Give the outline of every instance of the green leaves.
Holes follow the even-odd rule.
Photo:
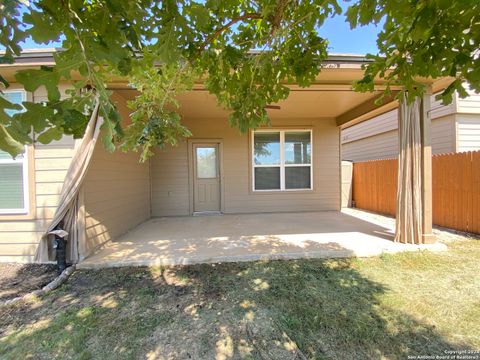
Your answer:
[[[23,152],[24,148],[23,144],[28,143],[30,139],[28,136],[28,129],[25,131],[22,127],[23,124],[16,122],[11,122],[12,116],[15,112],[22,110],[22,106],[18,103],[10,102],[12,101],[19,101],[11,99],[11,101],[4,97],[4,94],[0,94],[0,149],[9,152],[14,157]]]
[[[181,120],[175,111],[177,94],[192,89],[194,79],[204,77],[204,86],[216,96],[220,105],[230,110],[230,124],[245,133],[248,129],[271,123],[265,107],[286,98],[289,92],[286,82],[296,82],[303,86],[309,86],[318,73],[321,61],[327,57],[327,42],[316,34],[316,27],[322,24],[325,18],[340,11],[336,1],[323,1],[305,2],[300,5],[287,1],[262,1],[259,6],[247,2],[230,0],[221,2],[209,1],[204,4],[193,2],[183,2],[181,7],[170,1],[165,2],[149,23],[157,29],[150,36],[152,43],[143,45],[143,58],[135,61],[128,76],[130,81],[141,93],[130,103],[132,124],[127,128],[121,149],[142,151],[142,160],[151,155],[153,147],[176,143],[179,137],[188,136],[190,132],[181,125]],[[253,55],[250,49],[261,49]]]
[[[204,31],[208,30],[210,23],[210,16],[209,9],[204,6],[200,4],[192,3],[190,10],[191,17],[196,26],[200,31]]]
[[[0,6],[0,46],[4,48],[5,50],[4,54],[0,54],[0,64],[5,64],[12,63],[14,55],[20,55],[21,49],[20,43],[25,39],[26,35],[25,31],[22,28],[21,14],[19,10],[20,6],[23,1],[19,0],[3,0]],[[0,82],[3,86],[8,87],[9,83],[5,77],[0,73]],[[0,112],[2,109],[0,106]]]
[[[6,111],[11,110],[22,110],[22,106],[18,104],[12,103],[6,99],[2,96],[0,96],[0,109],[2,109],[2,111],[0,111],[0,123],[7,123],[10,119]]]
[[[43,67],[40,69],[30,69],[18,72],[15,75],[16,80],[24,86],[25,90],[32,92],[38,89],[39,87],[43,86],[47,89],[48,97],[49,101],[58,101],[60,98],[60,92],[58,88],[58,84],[60,79],[58,72],[54,69],[47,67]]]
[[[177,41],[175,30],[175,24],[173,19],[165,23],[159,36],[158,40],[160,43],[156,50],[159,62],[169,64],[174,63],[178,60]]]
[[[204,86],[215,95],[221,105],[232,111],[229,119],[231,125],[238,128],[243,132],[262,125],[268,125],[270,121],[265,107],[288,97],[289,90],[286,84],[295,82],[303,86],[309,86],[314,80],[320,69],[319,65],[327,56],[327,43],[317,35],[316,28],[321,25],[326,17],[339,11],[336,1],[302,3],[302,7],[286,1],[264,1],[260,10],[252,8],[237,12],[227,24],[234,24],[235,31],[224,25],[214,25],[212,35],[207,36],[208,48],[196,61],[208,75]],[[252,54],[248,52],[252,48],[261,49]],[[218,10],[214,9],[211,13],[216,14]]]
[[[200,75],[189,65],[175,65],[156,67],[150,67],[145,71],[145,63],[150,63],[152,54],[146,53],[143,59],[137,63],[132,72],[131,77],[132,84],[142,92],[133,100],[127,104],[133,111],[131,115],[132,123],[126,128],[122,146],[123,150],[141,151],[141,160],[145,161],[154,153],[152,149],[158,146],[162,148],[168,145],[176,145],[179,139],[191,135],[190,131],[182,125],[180,115],[173,110],[178,108],[177,95],[182,92],[192,88],[194,80]]]
[[[42,133],[37,137],[37,141],[43,144],[47,144],[55,140],[60,140],[63,134],[63,132],[61,128],[53,127],[54,128],[50,128]]]
[[[7,152],[14,158],[18,155],[24,152],[24,146],[18,141],[13,138],[4,126],[3,124],[0,124],[0,149],[1,149]]]
[[[51,119],[54,115],[53,109],[42,104],[38,103],[33,103],[27,102],[24,104],[26,111],[15,115],[14,120],[15,122],[19,122],[27,124],[37,133],[39,133],[45,129],[48,125],[48,119]]]
[[[21,5],[26,1],[16,0],[3,0],[0,9],[0,45],[5,48],[5,54],[0,56],[0,64],[5,63],[11,63],[13,60],[13,55],[19,55],[21,50],[19,43],[25,39],[26,34],[22,27],[21,15],[20,11]]]
[[[31,26],[31,30],[29,32],[30,37],[37,43],[42,43],[47,44],[52,41],[58,41],[60,34],[58,25],[54,23],[56,23],[58,18],[63,18],[57,13],[57,17],[49,16],[50,12],[42,12],[32,11],[23,15],[23,21]],[[48,4],[52,2],[45,2],[44,8],[51,8],[50,4]]]
[[[155,1],[147,0],[98,2],[39,0],[24,14],[23,21],[30,27],[26,33],[39,43],[62,38],[63,52],[55,54],[55,66],[18,72],[15,79],[31,92],[45,86],[49,101],[42,105],[26,104],[26,113],[7,119],[7,123],[21,122],[21,129],[33,128],[39,141],[47,143],[57,138],[63,133],[80,137],[84,131],[94,92],[101,100],[101,114],[104,118],[103,140],[107,148],[114,151],[116,142],[121,143],[124,150],[141,151],[143,161],[153,153],[153,147],[177,144],[178,139],[190,135],[176,111],[178,93],[192,89],[194,81],[202,77],[206,88],[216,96],[220,105],[231,110],[230,123],[244,132],[250,128],[270,124],[266,106],[286,98],[289,92],[286,83],[295,82],[308,87],[319,71],[319,65],[326,56],[327,42],[316,34],[316,30],[326,18],[340,11],[336,0],[321,0],[299,3],[283,0],[264,0],[257,3],[234,0],[198,2],[194,1]],[[122,77],[141,92],[130,104],[132,123],[123,131],[118,113],[107,89],[112,77]],[[63,100],[58,89],[60,82],[71,79],[78,73],[85,79],[73,85],[77,91],[72,91]],[[12,132],[13,137],[20,137],[21,131]],[[259,49],[253,56],[250,49]],[[83,86],[88,86],[89,91],[82,91]]]
[[[453,91],[458,91],[460,95],[466,95],[463,83],[468,82],[472,90],[480,91],[480,59],[478,55],[478,46],[480,39],[480,4],[477,0],[449,1],[441,0],[412,2],[408,0],[393,1],[389,0],[362,0],[347,9],[347,17],[352,27],[372,23],[378,23],[382,18],[384,22],[383,29],[379,34],[377,42],[381,56],[371,56],[372,62],[367,65],[364,79],[356,83],[355,88],[360,91],[371,91],[375,77],[380,77],[386,80],[388,86],[399,85],[408,91],[410,100],[423,93],[425,88],[418,79],[427,78],[452,77],[453,83],[443,93],[441,97],[447,103],[452,102]]]
[[[103,142],[111,152],[120,144],[123,150],[140,151],[142,161],[152,154],[154,147],[176,144],[180,138],[190,135],[177,112],[177,95],[192,89],[195,81],[201,81],[208,91],[217,97],[219,104],[230,111],[230,124],[243,132],[270,122],[265,106],[287,99],[292,82],[307,88],[314,81],[327,54],[328,41],[318,36],[318,30],[326,19],[340,13],[341,9],[336,0],[291,1],[287,0],[264,0],[254,1],[232,0],[183,1],[135,0],[84,1],[80,0],[36,0],[29,8],[21,0],[4,0],[0,8],[0,43],[7,49],[0,62],[11,62],[14,54],[19,55],[21,41],[27,36],[40,43],[61,39],[63,51],[55,54],[55,66],[18,71],[15,79],[28,91],[47,90],[48,100],[43,104],[24,103],[25,112],[11,116],[4,110],[13,110],[16,106],[0,100],[0,149],[16,154],[21,144],[34,141],[30,135],[32,128],[38,141],[47,143],[65,134],[82,137],[96,96],[101,100],[100,113],[104,119]],[[357,91],[373,91],[376,78],[382,77],[386,83],[386,93],[394,86],[403,86],[411,99],[425,90],[419,79],[449,76],[456,78],[443,94],[444,101],[450,101],[455,90],[465,96],[464,81],[468,82],[471,89],[480,91],[480,58],[477,51],[480,38],[480,3],[476,0],[453,1],[359,0],[348,8],[346,15],[352,27],[373,23],[384,27],[377,38],[380,54],[370,55],[363,79],[354,84]],[[131,122],[124,130],[109,87],[118,81],[128,82],[140,92],[129,104]],[[70,83],[72,88],[62,99],[59,83]],[[0,82],[8,86],[6,79],[0,76]]]

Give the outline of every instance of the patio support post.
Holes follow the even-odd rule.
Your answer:
[[[398,117],[399,141],[398,174],[395,241],[404,243],[421,244],[434,242],[434,237],[432,231],[432,176],[430,128],[431,124],[430,111],[430,103],[431,91],[427,91],[422,97],[418,97],[411,101],[407,100],[409,96],[405,93],[400,101]]]
[[[429,87],[428,89],[424,94],[421,102],[420,115],[421,144],[422,154],[421,166],[422,186],[421,192],[422,196],[422,243],[426,244],[435,242],[435,238],[432,229],[432,161],[431,138],[431,91]]]

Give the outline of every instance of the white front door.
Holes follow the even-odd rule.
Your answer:
[[[219,144],[195,143],[193,145],[193,163],[194,169],[193,176],[194,182],[193,186],[194,196],[194,212],[220,212],[220,180],[219,157]]]

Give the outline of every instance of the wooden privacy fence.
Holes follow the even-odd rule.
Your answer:
[[[456,153],[436,155],[432,156],[432,180],[433,224],[467,232],[480,233],[480,151],[474,152]],[[353,199],[357,208],[394,216],[396,211],[397,163],[397,159],[388,159],[354,163],[353,170]]]
[[[379,160],[354,163],[353,170],[353,194],[352,198],[355,203],[355,207],[380,213],[391,215],[395,215],[396,209],[397,167],[397,159],[390,159],[388,160]]]

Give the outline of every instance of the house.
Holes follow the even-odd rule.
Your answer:
[[[480,150],[480,95],[468,89],[469,97],[462,99],[456,93],[451,104],[447,105],[442,105],[441,101],[435,99],[435,94],[431,98],[431,141],[433,154],[470,151]],[[398,154],[398,127],[397,110],[392,110],[361,123],[342,130],[341,138],[342,144],[342,159],[353,162],[381,159],[396,158]]]
[[[146,163],[140,163],[137,153],[107,152],[101,143],[97,143],[79,196],[78,229],[81,240],[80,259],[85,258],[101,245],[116,238],[149,219],[158,217],[189,216],[197,214],[237,214],[282,213],[321,211],[339,211],[341,207],[341,128],[396,107],[393,99],[380,108],[374,103],[381,90],[370,93],[355,93],[351,87],[352,81],[360,79],[363,73],[361,66],[367,61],[363,56],[345,55],[332,55],[324,64],[324,68],[313,85],[308,90],[292,84],[289,98],[279,103],[280,109],[269,110],[273,126],[254,130],[244,134],[228,125],[228,113],[217,105],[215,99],[198,83],[193,90],[180,96],[180,112],[183,122],[194,135],[174,147],[159,150]],[[0,261],[31,261],[41,238],[58,205],[59,197],[76,145],[80,141],[66,137],[47,145],[36,144],[27,146],[25,155],[13,161],[5,152],[0,154]],[[12,65],[0,64],[0,71],[12,84],[4,94],[16,103],[26,99],[37,102],[45,101],[46,96],[43,88],[31,93],[15,84],[14,73],[21,69],[53,65],[52,50],[25,51]],[[128,123],[129,115],[128,102],[137,92],[120,79],[109,85],[123,119]],[[448,82],[443,79],[426,83],[434,91],[440,91]],[[63,93],[70,86],[66,82],[61,89]],[[378,85],[380,90],[383,84],[380,79]]]

